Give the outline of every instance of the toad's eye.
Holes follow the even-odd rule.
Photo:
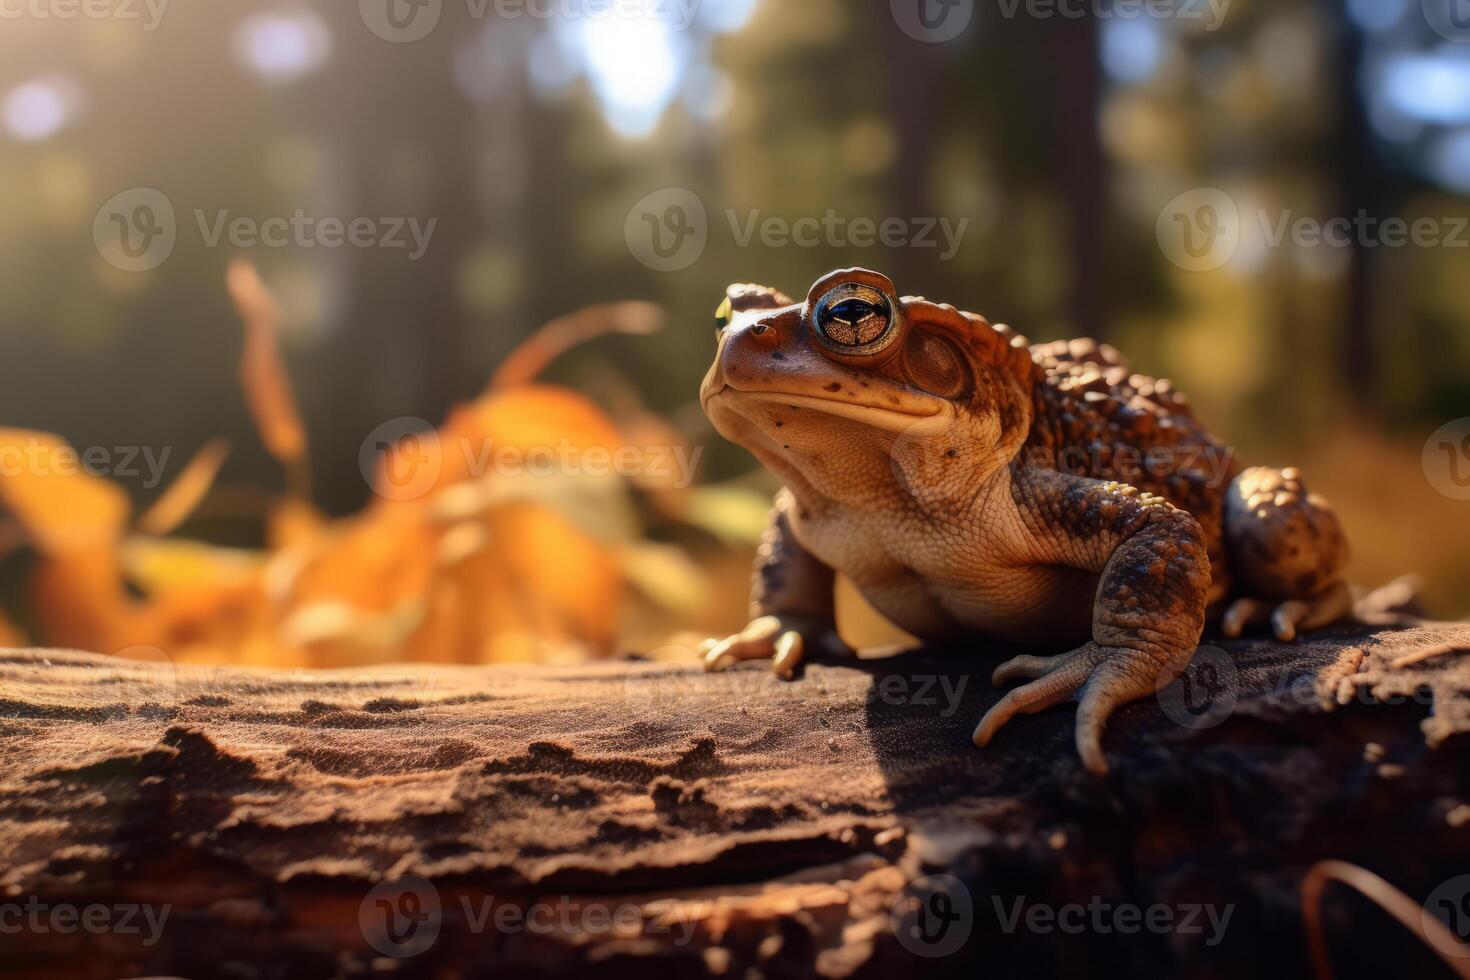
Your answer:
[[[715,312],[715,329],[718,331],[723,329],[731,323],[733,315],[733,307],[730,298],[727,296]]]
[[[817,302],[814,319],[818,334],[824,343],[833,350],[843,355],[862,355],[873,354],[888,348],[897,335],[897,323],[888,299],[880,290],[861,283],[850,283],[834,287]]]

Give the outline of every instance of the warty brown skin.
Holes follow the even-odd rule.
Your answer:
[[[1205,431],[1169,383],[1130,372],[1114,349],[1085,340],[1037,345],[974,314],[897,293],[886,276],[852,268],[819,279],[802,304],[767,286],[731,285],[719,315],[718,352],[701,389],[701,403],[718,432],[748,449],[785,482],[757,560],[750,626],[735,636],[706,644],[706,665],[714,670],[738,660],[771,657],[778,673],[789,678],[807,653],[847,651],[834,629],[832,592],[835,572],[845,573],[880,614],[926,641],[980,635],[1022,643],[1082,643],[1059,657],[1016,656],[994,670],[995,683],[1026,678],[981,719],[974,740],[984,746],[1007,719],[1078,699],[1077,748],[1089,770],[1106,771],[1100,740],[1107,716],[1120,705],[1152,694],[1188,666],[1209,613],[1220,613],[1227,635],[1267,618],[1283,640],[1346,613],[1348,592],[1340,576],[1347,548],[1332,510],[1305,490],[1295,470],[1240,469],[1230,450]]]

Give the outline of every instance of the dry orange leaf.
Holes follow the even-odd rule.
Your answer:
[[[646,335],[659,330],[663,323],[663,311],[655,304],[637,301],[624,301],[587,307],[546,324],[519,345],[494,373],[487,390],[502,390],[524,386],[533,382],[551,362],[571,348],[586,341],[612,333],[635,335]]]
[[[141,606],[127,594],[114,546],[107,544],[83,549],[73,549],[53,557],[45,556],[37,564],[28,582],[28,599],[33,616],[47,645],[110,653],[138,644],[152,641]]]
[[[85,470],[76,451],[67,442],[47,433],[17,429],[0,429],[0,497],[24,530],[27,539],[42,553],[53,554],[110,546],[119,539],[130,513],[130,504],[122,488]]]
[[[658,327],[662,314],[650,304],[621,302],[578,312],[544,327],[510,357],[481,397],[454,409],[443,426],[384,445],[375,483],[379,498],[353,517],[332,521],[311,507],[307,474],[307,438],[278,345],[280,312],[253,266],[243,259],[229,266],[228,289],[245,327],[240,374],[252,417],[268,450],[287,468],[292,493],[270,507],[263,553],[162,538],[185,522],[212,490],[228,451],[222,440],[207,444],[138,522],[139,536],[125,536],[130,507],[122,489],[98,477],[36,464],[0,474],[0,499],[14,516],[14,527],[42,553],[29,585],[35,619],[47,642],[110,652],[141,644],[162,649],[171,660],[335,666],[401,659],[469,662],[582,657],[613,650],[626,592],[625,554],[639,531],[629,485],[668,495],[674,488],[609,468],[616,452],[678,442],[677,434],[647,418],[628,439],[602,409],[577,392],[532,381],[549,361],[574,344],[610,332],[645,333]],[[0,453],[29,452],[47,461],[75,456],[55,435],[0,429]],[[19,640],[13,626],[0,619],[0,643]]]
[[[230,264],[227,274],[227,287],[243,323],[244,339],[240,365],[240,374],[248,405],[263,442],[269,452],[289,468],[298,468],[303,465],[306,455],[307,437],[297,407],[293,391],[279,348],[278,335],[281,318],[278,306],[264,285],[252,262],[238,258]]]
[[[136,530],[148,535],[161,536],[169,534],[185,522],[194,512],[212,488],[220,470],[229,455],[229,443],[223,439],[214,439],[207,443],[190,461],[180,475],[136,522]]]

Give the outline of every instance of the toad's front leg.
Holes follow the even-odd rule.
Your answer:
[[[1091,642],[1056,657],[1017,657],[997,667],[992,680],[998,684],[1017,678],[1032,678],[1032,682],[1011,691],[985,714],[973,735],[976,745],[986,745],[1000,727],[1017,714],[1037,712],[1075,697],[1080,703],[1076,723],[1076,746],[1086,768],[1099,775],[1108,769],[1100,742],[1106,719],[1119,706],[1150,695],[1188,666],[1202,633],[1211,575],[1204,533],[1195,518],[1159,498],[1131,487],[1044,471],[1017,474],[1014,497],[1036,545],[1039,560],[1101,573],[1094,606]]]
[[[777,494],[769,526],[758,551],[750,605],[751,621],[740,633],[723,639],[706,641],[701,648],[706,670],[716,671],[741,660],[770,658],[776,675],[790,680],[808,655],[844,655],[852,652],[836,633],[834,597],[835,573],[799,544],[791,527],[791,513],[796,505],[791,493],[784,489]]]

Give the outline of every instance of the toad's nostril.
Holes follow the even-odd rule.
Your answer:
[[[771,350],[780,344],[780,332],[774,329],[774,325],[766,320],[751,325],[748,331],[748,335],[751,343],[764,350]]]

